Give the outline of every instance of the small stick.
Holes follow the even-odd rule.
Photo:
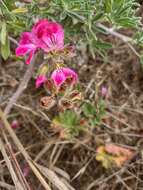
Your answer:
[[[104,25],[100,23],[99,22],[96,26],[106,31],[107,33],[112,35],[120,39],[126,43],[129,42],[133,41],[133,39],[129,37],[119,33],[113,30],[113,28],[109,28]]]
[[[10,99],[10,100],[7,105],[4,111],[5,115],[9,115],[8,114],[11,110],[13,106],[16,102],[19,97],[22,93],[27,87],[28,83],[32,76],[33,67],[35,62],[35,57],[34,57],[31,62],[28,68],[25,73],[21,82],[16,91],[12,96]]]
[[[134,52],[137,57],[140,57],[139,53],[137,52],[135,48],[131,45],[132,44],[130,43],[135,41],[131,38],[127,36],[122,34],[115,31],[114,30],[113,28],[109,28],[104,25],[100,23],[96,24],[96,26],[104,30],[106,30],[104,31],[108,34],[112,34],[110,35],[114,36],[118,38],[128,45],[129,48]]]
[[[45,189],[46,190],[51,190],[50,186],[47,183],[37,168],[33,162],[31,158],[23,146],[15,133],[11,127],[5,115],[1,109],[0,107],[0,118],[2,122],[5,127],[6,131],[7,130],[13,141],[19,150],[20,151],[27,162],[29,166],[32,170],[35,175],[39,180]]]
[[[0,139],[0,149],[5,161],[10,173],[16,189],[17,190],[19,189],[24,190],[22,186],[22,185],[18,179],[18,178],[15,172],[11,162],[10,159],[9,159],[5,149],[4,142],[3,144],[1,137]]]
[[[18,46],[20,44],[17,42],[18,41],[13,38],[9,36],[8,35],[8,39],[16,45]]]

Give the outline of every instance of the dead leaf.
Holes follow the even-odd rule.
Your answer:
[[[113,165],[111,164],[116,164],[117,167],[122,167],[122,166],[124,163],[132,158],[134,154],[134,152],[126,148],[121,147],[113,144],[107,144],[104,146],[99,146],[97,149],[97,151],[96,160],[101,161],[103,166],[104,167],[108,169],[109,168]]]
[[[48,109],[50,109],[56,104],[56,100],[55,97],[51,96],[44,96],[46,97],[42,97],[40,100],[40,104],[42,108],[50,110]]]

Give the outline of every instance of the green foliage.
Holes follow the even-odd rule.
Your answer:
[[[98,27],[98,23],[105,23],[115,29],[122,28],[135,28],[137,32],[134,32],[133,41],[130,43],[137,44],[142,44],[143,33],[141,32],[141,28],[140,17],[136,17],[136,11],[139,5],[136,0],[73,0],[51,0],[45,1],[33,0],[32,3],[23,3],[17,7],[15,3],[17,1],[9,0],[2,0],[2,3],[0,5],[0,15],[2,23],[5,22],[7,25],[7,29],[8,33],[11,33],[19,36],[22,31],[30,30],[31,26],[32,26],[35,19],[40,18],[46,18],[57,21],[63,24],[65,29],[66,42],[79,43],[82,41],[86,44],[89,50],[94,58],[96,50],[100,55],[104,55],[107,49],[111,48],[112,44],[106,42],[101,39],[100,33],[105,33],[105,31]]]
[[[64,112],[62,112],[57,116],[54,118],[53,123],[53,124],[62,129],[64,129],[65,135],[65,136],[72,137],[76,136],[78,135],[80,130],[79,123],[79,118],[77,114],[74,111],[68,110]]]
[[[86,102],[84,103],[80,109],[81,114],[77,114],[74,110],[65,110],[64,112],[60,112],[59,115],[54,118],[51,125],[57,128],[62,132],[63,132],[65,138],[70,138],[75,137],[79,135],[80,131],[85,131],[83,132],[90,130],[98,125],[102,124],[101,123],[101,121],[105,115],[105,106],[103,101],[99,101],[98,105],[96,106],[95,107],[92,103]]]
[[[83,111],[86,117],[87,115],[87,117],[94,116],[96,113],[96,109],[91,103],[87,102],[83,105]]]
[[[111,21],[113,25],[114,24],[120,27],[122,26],[125,27],[130,27],[137,28],[140,23],[140,18],[136,16],[136,8],[140,5],[134,0],[103,0],[102,6],[101,7],[103,8],[105,15],[109,22]],[[96,2],[99,3],[99,1]]]
[[[6,24],[7,23],[3,22],[1,24],[1,31],[0,35],[1,33],[0,37],[2,45],[4,45],[6,42],[7,33],[6,28]]]
[[[1,45],[1,54],[4,60],[5,60],[9,57],[10,53],[10,44],[7,33],[7,27],[5,22],[2,22],[1,25],[0,39]]]
[[[5,43],[3,44],[1,44],[1,54],[5,61],[9,56],[10,54],[10,45],[8,37],[7,36]]]
[[[93,105],[93,104],[88,102],[87,104],[87,102],[83,104],[82,109],[85,116],[88,121],[89,125],[90,126],[95,127],[96,125],[100,125],[102,119],[105,115],[105,106],[103,101],[99,101],[97,106]]]

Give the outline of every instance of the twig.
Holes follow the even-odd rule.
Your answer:
[[[108,35],[109,34],[110,34],[120,39],[126,43],[129,42],[133,41],[133,39],[129,37],[119,33],[113,30],[113,28],[109,28],[104,25],[100,23],[99,22],[96,26],[106,31]]]
[[[35,57],[34,57],[25,73],[23,78],[19,86],[16,91],[10,99],[10,100],[7,105],[4,111],[5,115],[7,115],[11,110],[13,106],[16,102],[19,97],[22,93],[27,87],[28,83],[32,76],[33,66],[35,62]]]
[[[16,45],[18,46],[20,44],[17,42],[18,41],[13,38],[9,36],[8,35],[8,39]]]
[[[51,190],[51,189],[39,171],[35,166],[31,158],[19,140],[17,136],[11,127],[8,121],[7,120],[5,115],[1,109],[0,110],[0,118],[5,127],[6,131],[7,130],[11,137],[13,141],[24,157],[30,167],[35,175],[39,180],[43,186],[46,190]]]
[[[2,187],[8,190],[15,190],[15,187],[6,183],[2,181],[0,181],[0,187]]]
[[[10,173],[16,188],[17,189],[19,189],[24,190],[21,183],[19,181],[17,176],[14,171],[14,169],[10,160],[8,157],[8,156],[5,149],[4,144],[2,141],[2,139],[0,139],[0,149],[5,161]]]
[[[6,135],[4,133],[3,137],[4,135],[7,147],[7,150],[9,153],[11,160],[12,163],[15,170],[15,174],[17,174],[18,179],[22,186],[24,190],[31,190],[31,189],[25,177],[24,176],[19,164],[17,160],[10,144],[8,140]]]
[[[100,23],[96,24],[96,26],[104,30],[106,30],[104,31],[108,34],[110,34],[118,38],[128,45],[130,49],[134,52],[136,56],[140,57],[140,55],[139,54],[131,44],[130,42],[133,42],[133,39],[129,37],[119,33],[115,31],[114,30],[113,28],[109,28],[104,25]]]

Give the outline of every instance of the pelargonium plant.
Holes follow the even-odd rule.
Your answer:
[[[28,57],[26,61],[26,64],[30,64],[31,61],[34,55],[37,51],[41,49],[45,54],[49,54],[53,56],[54,59],[56,57],[52,66],[54,66],[55,70],[53,72],[51,76],[51,79],[56,88],[59,89],[64,83],[71,84],[76,84],[78,80],[78,76],[75,71],[67,67],[63,67],[63,60],[59,59],[61,55],[70,51],[71,50],[70,46],[65,46],[64,43],[64,31],[63,27],[59,24],[55,22],[48,21],[47,19],[42,19],[37,22],[33,27],[31,31],[32,32],[25,32],[21,35],[21,39],[20,40],[19,45],[16,49],[16,55],[19,56],[23,56],[27,55]],[[36,86],[37,88],[44,84],[44,83],[47,79],[46,75],[47,69],[45,73],[41,72],[37,77],[36,82]]]
[[[65,59],[74,55],[74,46],[64,45],[64,30],[62,26],[58,23],[50,21],[46,19],[42,19],[35,23],[31,31],[22,33],[19,45],[16,49],[16,56],[27,56],[26,64],[30,64],[34,55],[40,50],[45,54],[46,61],[40,65],[38,70],[35,84],[37,88],[44,86],[45,90],[48,91],[48,96],[41,97],[40,103],[41,107],[46,109],[50,109],[56,105],[60,115],[54,117],[51,124],[52,127],[55,126],[59,128],[60,134],[64,132],[64,137],[78,135],[80,130],[86,130],[89,126],[93,127],[100,122],[102,113],[95,110],[93,113],[91,110],[95,109],[88,106],[90,114],[84,114],[84,110],[82,110],[82,104],[85,104],[86,113],[88,108],[86,104],[83,100],[83,96],[79,89],[78,80],[78,74],[72,69],[65,65]],[[76,115],[78,116],[70,120],[69,116],[66,118],[68,109],[68,115]],[[83,118],[77,113],[83,112]],[[52,73],[50,79],[48,73],[48,72]],[[78,118],[78,122],[76,122],[76,118]],[[84,124],[84,127],[80,127]],[[58,120],[58,125],[56,124]],[[89,120],[89,122],[86,121]]]

